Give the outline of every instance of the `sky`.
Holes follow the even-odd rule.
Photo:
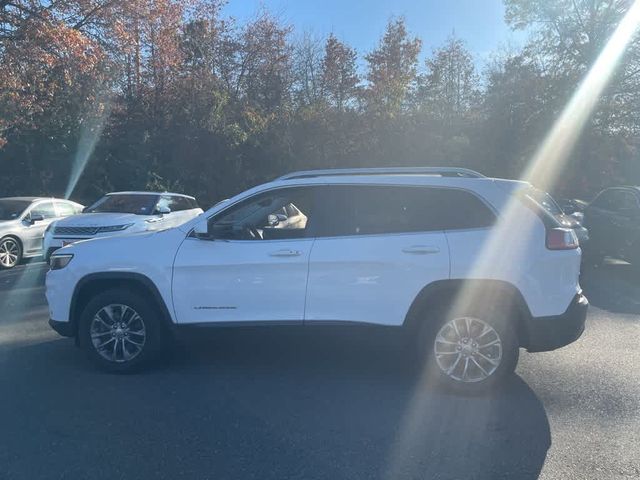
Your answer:
[[[445,41],[452,32],[465,41],[475,58],[476,64],[480,66],[490,59],[491,52],[506,46],[517,47],[523,44],[523,33],[511,32],[504,21],[504,8],[501,0],[295,0],[229,0],[224,12],[236,18],[241,22],[252,19],[262,6],[289,24],[293,25],[297,34],[307,31],[321,38],[332,32],[340,39],[356,49],[360,57],[373,49],[383,34],[389,18],[404,15],[410,32],[423,40],[423,57]]]

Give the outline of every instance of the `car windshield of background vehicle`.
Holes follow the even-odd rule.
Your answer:
[[[17,200],[0,200],[0,221],[12,220],[18,218],[31,203],[32,202],[27,201]]]
[[[158,199],[158,195],[146,194],[136,194],[134,195],[106,195],[85,210],[85,213],[128,213],[142,215],[152,215]]]

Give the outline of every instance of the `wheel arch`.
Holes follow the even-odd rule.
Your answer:
[[[499,301],[516,317],[516,331],[520,345],[527,345],[526,319],[531,317],[531,313],[523,296],[517,287],[506,281],[487,279],[468,280],[458,279],[437,281],[425,286],[414,299],[405,317],[403,325],[407,328],[412,329],[416,327],[423,321],[424,313],[448,306],[454,307],[457,298],[464,292],[473,292],[472,295],[477,296],[471,303],[482,300]]]
[[[98,293],[110,289],[125,288],[143,295],[149,300],[157,311],[162,325],[170,331],[172,331],[174,324],[167,305],[153,281],[144,274],[131,272],[101,272],[87,275],[81,278],[76,285],[71,299],[69,320],[72,326],[72,331],[77,334],[80,316],[85,307],[92,297]]]
[[[18,242],[23,253],[24,253],[24,243],[20,237],[17,234],[13,233],[9,233],[0,237],[0,242],[7,238],[11,238],[17,241]]]

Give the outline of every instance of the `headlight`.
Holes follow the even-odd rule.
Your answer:
[[[58,270],[64,268],[69,264],[73,257],[73,254],[61,254],[57,255],[55,254],[50,257],[49,265],[51,270]]]
[[[45,233],[49,232],[52,228],[53,227],[55,222],[53,222],[48,225],[47,226],[45,230]]]
[[[99,227],[97,230],[97,233],[105,233],[121,231],[126,229],[132,226],[133,224],[134,223],[129,223],[129,224],[110,226]]]

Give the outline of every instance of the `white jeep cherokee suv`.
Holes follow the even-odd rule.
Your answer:
[[[202,213],[194,197],[181,194],[162,192],[113,192],[105,195],[93,204],[83,209],[81,214],[74,215],[50,224],[44,232],[43,255],[47,261],[53,252],[66,245],[87,239],[145,231],[158,230],[174,227],[186,222]]]
[[[574,232],[564,228],[528,193],[532,187],[524,182],[487,178],[470,170],[450,168],[391,168],[297,172],[239,194],[179,227],[158,232],[91,240],[66,247],[52,254],[46,285],[52,327],[63,336],[73,336],[96,364],[113,371],[127,371],[155,358],[173,333],[188,326],[283,324],[360,324],[403,327],[417,343],[422,361],[430,373],[452,386],[471,390],[492,384],[514,370],[520,346],[534,352],[552,350],[576,340],[583,331],[588,303],[578,284],[581,254]]]

